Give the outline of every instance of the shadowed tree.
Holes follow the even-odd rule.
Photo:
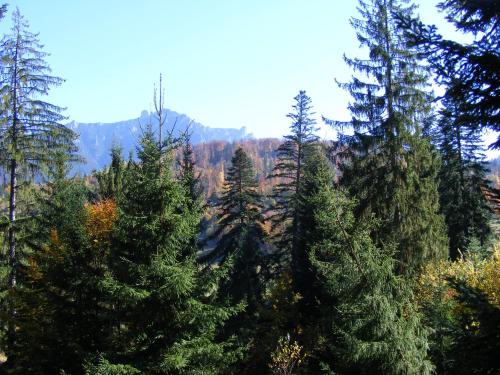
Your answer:
[[[481,187],[487,186],[485,161],[482,152],[482,143],[480,131],[460,123],[460,116],[456,116],[456,106],[449,100],[445,100],[446,106],[441,111],[439,120],[434,131],[437,144],[441,154],[442,164],[439,176],[440,180],[439,187],[441,211],[444,215],[450,241],[449,246],[449,254],[452,259],[457,259],[468,247],[471,240],[475,238],[483,245],[491,232],[489,224],[491,213]]]
[[[472,42],[460,42],[444,38],[434,25],[428,26],[408,15],[399,17],[401,28],[405,30],[410,40],[427,59],[436,74],[437,82],[445,86],[446,90],[444,97],[455,100],[455,115],[458,122],[467,126],[476,131],[486,128],[500,132],[500,71],[498,67],[500,63],[500,0],[445,0],[438,3],[438,8],[446,14],[446,18],[458,31],[473,37]],[[500,148],[500,138],[489,147]]]
[[[353,78],[351,82],[338,84],[352,95],[353,101],[349,106],[353,120],[346,122],[326,121],[341,130],[347,127],[353,131],[353,135],[339,134],[340,155],[343,159],[341,183],[358,199],[357,215],[369,217],[374,213],[382,223],[372,234],[377,244],[396,243],[398,249],[396,255],[400,272],[417,268],[428,260],[445,257],[447,252],[447,241],[443,219],[439,213],[439,200],[437,188],[437,178],[439,160],[428,139],[423,136],[423,128],[429,123],[432,97],[427,91],[429,71],[419,63],[416,51],[410,48],[403,32],[398,26],[396,19],[399,15],[411,15],[415,7],[406,0],[360,0],[359,5],[360,18],[351,18],[351,24],[356,29],[358,41],[369,51],[369,58],[345,58],[346,63],[362,76]]]
[[[315,134],[316,129],[312,109],[311,98],[307,96],[305,91],[301,91],[294,99],[293,111],[286,116],[292,120],[290,127],[291,134],[284,136],[284,142],[277,148],[277,162],[268,178],[278,178],[280,182],[274,186],[273,196],[277,204],[272,208],[273,214],[271,218],[276,229],[280,230],[280,237],[279,246],[286,256],[291,258],[292,273],[300,256],[298,246],[300,235],[300,209],[304,178],[305,162],[307,154],[313,145],[317,144],[318,138]]]
[[[28,31],[28,25],[17,9],[13,14],[13,25],[11,31],[2,40],[1,88],[2,106],[0,133],[0,149],[2,162],[9,174],[9,229],[8,238],[10,267],[9,288],[13,291],[16,287],[16,279],[19,260],[16,237],[19,218],[16,217],[17,193],[26,172],[35,173],[51,163],[58,152],[70,153],[75,150],[73,142],[75,137],[73,132],[60,123],[63,119],[62,108],[42,100],[48,93],[51,87],[58,86],[63,80],[50,74],[50,69],[46,61],[47,53],[43,52],[37,35]],[[10,333],[12,337],[14,320],[12,320]],[[15,311],[13,310],[10,317],[14,319]]]

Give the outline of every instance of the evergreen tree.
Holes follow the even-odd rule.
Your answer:
[[[90,217],[87,204],[88,192],[82,182],[66,179],[67,167],[60,163],[51,174],[52,180],[44,187],[39,195],[39,212],[32,227],[29,242],[33,251],[27,262],[22,264],[18,288],[14,297],[17,314],[15,344],[8,347],[8,359],[6,368],[8,373],[21,374],[58,373],[64,371],[73,374],[83,374],[82,365],[87,356],[105,348],[104,339],[108,336],[111,325],[105,314],[101,304],[102,295],[99,291],[99,285],[106,269],[106,259],[110,248],[98,237],[89,235],[97,230],[95,221],[89,226]]]
[[[429,122],[431,96],[425,91],[429,75],[426,69],[419,65],[415,51],[410,48],[396,21],[399,14],[410,15],[415,7],[407,4],[407,0],[360,0],[360,19],[352,18],[351,23],[356,30],[359,42],[369,50],[369,59],[345,58],[346,63],[355,70],[366,75],[366,80],[356,77],[349,83],[339,85],[350,92],[355,101],[348,106],[353,116],[350,122],[327,121],[341,129],[346,126],[354,130],[353,136],[339,134],[341,156],[345,158],[342,167],[342,182],[358,200],[357,215],[368,216],[374,214],[382,221],[382,225],[374,231],[374,237],[379,244],[398,243],[397,257],[399,270],[410,270],[423,264],[426,260],[445,256],[447,243],[443,220],[439,213],[437,186],[437,176],[439,161],[429,142],[422,134],[422,128]]]
[[[401,27],[405,29],[411,41],[426,57],[437,76],[438,83],[442,84],[446,87],[445,97],[456,100],[455,114],[459,123],[464,124],[476,131],[486,128],[499,132],[500,128],[500,105],[498,99],[500,95],[500,73],[498,68],[500,61],[500,0],[444,0],[437,5],[440,10],[447,13],[446,19],[459,31],[473,37],[473,42],[465,43],[443,38],[434,25],[430,26],[425,25],[417,19],[409,17],[400,17]],[[500,148],[500,138],[490,146],[496,148]]]
[[[98,184],[98,192],[101,198],[105,199],[112,198],[116,199],[122,189],[122,182],[124,170],[124,165],[125,163],[122,156],[122,149],[120,146],[114,145],[111,150],[111,163],[107,170],[96,172],[95,174]]]
[[[430,374],[433,366],[427,358],[427,331],[420,323],[421,317],[413,304],[411,288],[408,280],[394,273],[394,259],[390,250],[376,248],[369,236],[374,224],[372,220],[356,220],[354,216],[355,205],[342,190],[333,189],[326,168],[320,166],[316,173],[318,183],[307,201],[312,221],[308,235],[307,248],[316,289],[316,307],[319,311],[317,325],[316,341],[309,345],[309,366],[311,373],[330,372],[346,374]]]
[[[199,202],[202,194],[202,188],[200,184],[199,175],[196,174],[195,167],[195,163],[193,150],[189,134],[187,134],[184,141],[183,147],[182,158],[179,162],[179,180],[186,190],[186,192],[191,200],[194,202]]]
[[[41,48],[37,35],[28,31],[28,25],[17,9],[13,14],[13,26],[10,33],[3,38],[2,43],[1,83],[2,109],[0,135],[1,162],[10,174],[9,183],[9,260],[10,264],[9,287],[13,291],[16,287],[16,278],[19,265],[19,256],[16,249],[16,232],[19,230],[16,217],[17,209],[18,188],[21,184],[22,171],[35,171],[50,163],[56,153],[62,150],[69,152],[73,150],[74,133],[60,123],[64,118],[61,113],[62,108],[44,101],[40,98],[46,95],[51,87],[59,85],[62,80],[49,74],[50,70],[45,59],[47,55]],[[13,341],[14,330],[12,319],[10,334]],[[15,317],[15,310],[11,310],[11,318]]]
[[[500,359],[497,354],[500,349],[500,309],[498,305],[491,302],[484,293],[468,285],[463,280],[449,279],[456,292],[458,301],[462,304],[463,314],[458,323],[453,327],[448,327],[447,333],[451,333],[453,337],[449,353],[448,363],[451,368],[449,373],[461,375],[472,374],[496,374],[500,368]]]
[[[459,252],[467,249],[471,239],[476,238],[483,245],[490,233],[489,220],[491,213],[481,188],[487,186],[485,162],[481,147],[482,142],[480,132],[470,127],[462,125],[456,115],[456,107],[451,101],[445,100],[447,106],[442,109],[436,131],[436,136],[441,155],[442,163],[441,169],[439,174],[440,180],[439,190],[441,211],[444,215],[448,230],[450,253],[451,259],[456,259],[460,256]]]
[[[315,120],[310,117],[315,114],[312,111],[311,98],[307,96],[305,91],[300,91],[298,95],[294,98],[296,102],[293,106],[294,111],[286,116],[292,120],[290,127],[291,134],[284,136],[285,142],[280,145],[277,150],[277,162],[269,178],[278,178],[278,182],[274,187],[274,196],[277,204],[272,208],[273,212],[272,221],[282,232],[279,247],[283,250],[290,252],[292,272],[300,262],[299,246],[300,230],[300,209],[306,156],[311,147],[317,143],[318,137],[314,134],[316,130]]]
[[[109,272],[103,284],[116,320],[115,332],[112,338],[113,349],[106,353],[104,360],[113,365],[130,366],[144,373],[193,374],[219,374],[226,364],[234,359],[231,353],[226,351],[226,343],[216,343],[215,337],[218,329],[231,314],[233,310],[210,304],[214,293],[213,284],[206,283],[196,262],[196,250],[193,239],[197,234],[200,217],[198,210],[192,210],[180,184],[171,175],[170,168],[161,165],[167,161],[162,155],[165,150],[159,150],[157,141],[150,128],[145,133],[138,151],[139,164],[131,164],[125,176],[122,193],[118,201],[118,217],[115,225]]]
[[[218,242],[214,250],[208,254],[207,259],[210,263],[217,262],[223,265],[228,261],[230,269],[228,277],[222,286],[221,297],[229,298],[234,304],[243,301],[247,303],[247,312],[254,315],[262,290],[262,282],[259,268],[263,267],[264,255],[261,249],[265,235],[263,227],[264,223],[264,218],[262,214],[262,199],[259,193],[255,174],[251,160],[242,148],[238,148],[235,152],[226,175],[224,189],[217,205],[219,216],[218,227],[214,234],[219,237]]]

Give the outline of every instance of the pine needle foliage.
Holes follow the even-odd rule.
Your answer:
[[[482,147],[481,132],[460,122],[456,106],[453,101],[445,100],[446,107],[441,110],[440,117],[435,130],[435,139],[441,155],[442,164],[439,174],[439,187],[441,211],[444,215],[449,237],[449,254],[452,260],[460,258],[460,253],[464,253],[473,239],[478,240],[481,245],[485,245],[487,239],[491,232],[489,221],[492,214],[481,188],[488,186],[486,165]]]
[[[466,124],[476,131],[487,128],[494,131],[500,131],[500,73],[498,67],[500,63],[500,0],[446,0],[438,3],[438,8],[446,15],[446,19],[460,32],[472,37],[470,42],[447,39],[440,34],[436,26],[423,24],[420,20],[409,17],[400,17],[400,24],[412,42],[426,58],[436,75],[437,82],[443,85],[446,89],[444,97],[457,100],[456,115],[460,123]],[[490,147],[498,149],[500,145],[500,137]]]
[[[98,185],[98,193],[101,199],[117,199],[118,195],[121,193],[123,181],[123,177],[125,166],[125,162],[122,155],[122,148],[115,144],[111,149],[111,164],[107,169],[95,173]]]
[[[378,244],[397,243],[398,268],[401,272],[414,269],[430,259],[445,257],[447,248],[447,240],[443,220],[439,213],[439,204],[436,179],[439,166],[439,160],[428,139],[423,136],[423,128],[429,123],[431,96],[427,90],[429,71],[419,63],[416,52],[409,47],[402,30],[398,28],[396,17],[413,13],[415,7],[404,0],[360,0],[358,9],[361,18],[351,18],[351,24],[356,30],[359,43],[369,51],[367,59],[345,57],[346,62],[359,76],[354,76],[351,82],[338,84],[352,95],[353,101],[349,106],[353,120],[346,122],[326,120],[341,131],[346,128],[353,130],[353,135],[339,134],[339,155],[342,159],[342,183],[358,201],[357,215],[369,217],[374,213],[382,222],[372,235]]]
[[[314,348],[311,357],[320,362],[318,366],[323,369],[345,374],[431,374],[433,367],[427,356],[427,330],[421,325],[421,317],[413,304],[411,287],[407,279],[394,273],[394,260],[391,250],[375,248],[370,236],[374,222],[369,220],[357,221],[354,216],[355,205],[342,190],[333,189],[328,183],[309,198],[309,205],[314,219],[308,247],[310,260],[319,290],[317,299],[320,312],[318,343],[324,343]]]
[[[218,241],[216,247],[203,259],[211,267],[214,263],[226,270],[226,274],[219,284],[219,298],[223,301],[227,301],[232,305],[244,304],[245,308],[236,316],[229,320],[224,328],[225,336],[236,334],[240,347],[247,347],[255,335],[255,331],[259,320],[258,311],[262,304],[262,298],[265,282],[264,271],[267,265],[267,257],[264,250],[266,234],[264,228],[264,222],[262,198],[258,190],[258,186],[252,161],[242,148],[238,148],[235,152],[226,175],[224,189],[217,205],[219,219],[217,223],[217,228],[214,234]]]
[[[269,178],[278,178],[280,182],[273,187],[273,197],[276,203],[272,209],[271,219],[279,235],[279,246],[287,258],[291,257],[292,269],[297,258],[296,254],[300,233],[300,219],[299,214],[301,197],[303,186],[304,172],[306,156],[311,147],[317,143],[318,138],[315,134],[316,128],[316,122],[313,118],[311,99],[302,89],[294,99],[293,111],[286,116],[291,119],[290,134],[284,136],[284,141],[276,151],[278,160]]]
[[[0,124],[0,163],[9,174],[9,229],[8,238],[10,271],[8,284],[11,291],[16,289],[17,277],[21,256],[16,235],[20,230],[21,221],[16,218],[18,199],[18,190],[24,180],[32,180],[36,172],[42,171],[53,162],[57,154],[61,151],[70,154],[75,151],[73,131],[61,124],[63,119],[62,108],[43,100],[51,88],[60,85],[63,80],[50,74],[50,69],[46,61],[47,55],[43,50],[37,35],[30,32],[27,24],[17,8],[13,14],[13,25],[11,31],[1,41],[0,85],[1,105]],[[12,344],[15,339],[15,310],[11,307],[10,316],[9,339]]]
[[[220,326],[233,314],[232,310],[211,304],[213,290],[212,285],[206,285],[196,259],[195,241],[200,219],[199,211],[191,209],[190,203],[178,181],[171,175],[170,168],[162,164],[167,163],[165,149],[159,150],[157,141],[150,128],[145,132],[138,150],[139,162],[130,165],[124,177],[123,191],[118,202],[118,212],[111,255],[110,271],[103,282],[103,287],[108,296],[117,323],[113,343],[114,350],[108,353],[104,358],[112,364],[131,366],[143,373],[188,374],[219,374],[234,358],[226,343],[218,343],[215,338]]]
[[[104,341],[110,332],[110,322],[107,318],[101,305],[102,297],[98,287],[106,269],[106,247],[96,247],[87,230],[87,211],[85,207],[89,194],[82,182],[66,179],[67,167],[60,163],[51,175],[51,180],[38,195],[39,205],[39,213],[30,229],[31,234],[29,240],[32,250],[31,254],[21,266],[19,277],[20,282],[14,298],[16,309],[16,336],[15,345],[8,347],[7,373],[24,374],[57,373],[64,371],[74,374],[83,374],[82,363],[91,353],[105,348]]]

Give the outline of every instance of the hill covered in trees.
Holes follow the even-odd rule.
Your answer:
[[[476,38],[468,45],[444,39],[435,27],[422,24],[409,0],[361,0],[351,22],[360,44],[359,56],[344,56],[354,75],[337,79],[339,85],[351,96],[349,121],[323,119],[338,131],[338,141],[328,147],[318,139],[313,99],[302,89],[290,101],[288,133],[280,140],[268,139],[194,144],[194,135],[173,123],[164,108],[160,75],[159,95],[154,95],[155,111],[138,134],[133,158],[107,134],[109,163],[85,178],[68,173],[78,157],[76,132],[63,124],[62,108],[45,101],[49,90],[64,81],[51,73],[38,34],[32,33],[18,9],[13,12],[12,27],[1,42],[0,164],[5,174],[0,225],[0,372],[7,374],[126,375],[131,374],[206,375],[243,374],[444,375],[499,374],[500,363],[500,243],[492,224],[496,217],[484,195],[488,173],[480,139],[484,129],[499,130],[499,77],[500,17],[498,1],[446,0],[438,5],[457,29]],[[429,87],[434,74],[444,93],[436,99]],[[500,139],[491,147],[500,148]]]

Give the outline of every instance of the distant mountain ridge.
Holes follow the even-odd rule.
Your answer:
[[[123,149],[123,154],[126,159],[131,151],[135,154],[135,150],[143,129],[150,123],[155,131],[158,132],[158,119],[152,114],[144,110],[138,118],[110,123],[82,123],[73,121],[66,125],[79,135],[77,142],[80,156],[84,157],[85,163],[74,164],[73,171],[82,174],[88,174],[95,170],[99,170],[110,163],[110,150],[113,144],[119,144]],[[167,120],[164,129],[172,129],[175,123],[174,136],[181,134],[189,125],[191,136],[192,144],[204,143],[217,140],[230,142],[254,138],[245,128],[212,128],[192,120],[186,115],[165,109],[163,114]]]

